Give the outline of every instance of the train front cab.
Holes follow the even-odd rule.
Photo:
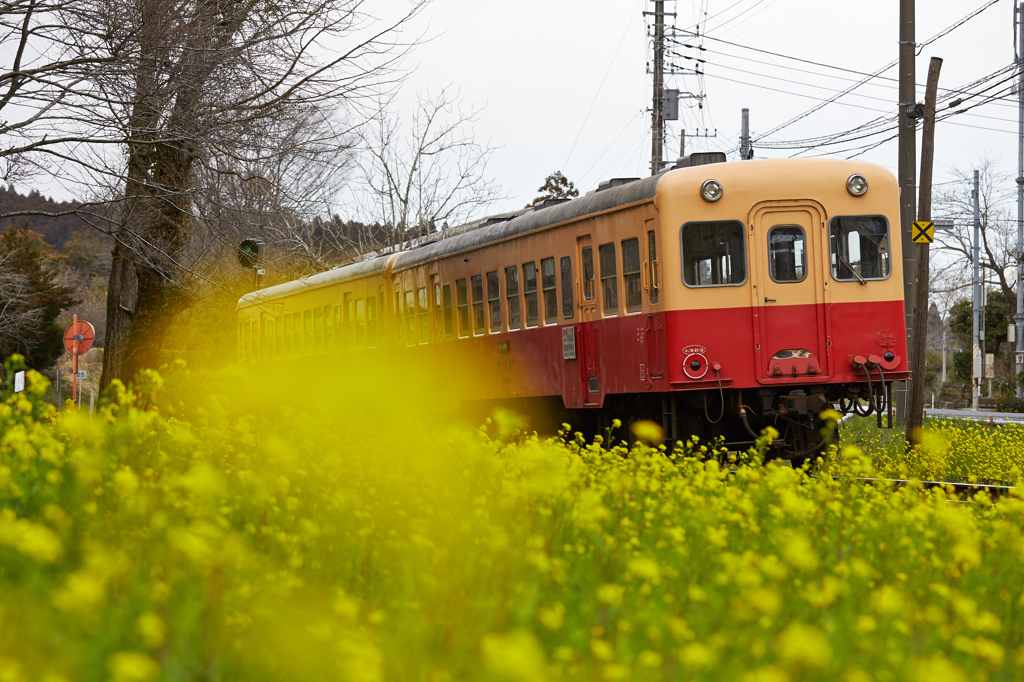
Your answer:
[[[669,438],[696,432],[742,446],[769,424],[780,432],[778,454],[797,460],[814,454],[821,443],[819,413],[833,404],[881,415],[887,405],[890,381],[909,378],[907,371],[896,179],[888,171],[870,164],[823,160],[819,162],[759,161],[704,166],[670,173],[659,183],[656,199],[660,219],[661,289],[664,310],[666,379],[660,416]],[[847,185],[855,174],[867,179],[867,191],[858,196]],[[703,196],[701,188],[709,179],[719,183],[718,198]]]

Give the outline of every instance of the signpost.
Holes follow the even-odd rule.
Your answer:
[[[77,315],[74,315],[72,324],[64,331],[64,344],[67,351],[73,355],[73,391],[72,398],[77,412],[77,383],[79,378],[85,379],[85,372],[78,372],[78,356],[88,351],[92,346],[95,336],[95,330],[89,322],[79,321]]]
[[[913,233],[912,242],[919,244],[931,244],[934,240],[934,223],[930,221],[915,221],[913,224]]]

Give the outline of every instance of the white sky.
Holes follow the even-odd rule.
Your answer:
[[[475,131],[478,139],[499,146],[487,170],[511,196],[490,212],[520,207],[532,199],[548,173],[561,169],[584,193],[609,178],[649,175],[651,78],[645,71],[651,52],[643,10],[653,10],[651,0],[592,0],[585,2],[522,0],[512,4],[460,0],[434,0],[422,20],[433,40],[415,49],[415,69],[403,87],[400,101],[412,103],[416,92],[454,86],[468,105],[483,106]],[[857,2],[787,0],[669,0],[665,11],[677,11],[676,26],[689,30],[700,22],[706,51],[678,48],[679,53],[704,59],[706,101],[702,110],[685,101],[681,121],[669,124],[669,154],[678,155],[680,130],[718,132],[715,139],[688,139],[688,151],[733,150],[738,144],[742,107],[749,107],[753,137],[789,120],[858,80],[859,76],[720,43],[712,38],[861,72],[871,73],[898,57],[898,1],[864,0]],[[921,101],[930,56],[944,58],[939,88],[958,88],[1013,62],[1013,0],[998,0],[992,7],[921,51],[916,64]],[[1002,99],[937,124],[935,183],[950,181],[949,167],[972,168],[983,154],[999,158],[1004,169],[1015,175],[1017,148],[1017,104],[1008,90]],[[840,132],[897,109],[896,81],[877,79],[772,136],[773,141],[793,140]],[[917,2],[917,43],[921,43],[985,4],[987,0]],[[893,140],[859,157],[896,170],[897,142]],[[667,86],[696,93],[700,86],[694,75],[668,77]],[[757,158],[789,156],[795,152],[754,147]],[[809,153],[849,156],[835,153],[885,136]],[[696,62],[676,58],[678,66],[691,70]],[[882,75],[896,79],[894,67]]]

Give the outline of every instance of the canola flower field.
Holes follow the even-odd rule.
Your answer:
[[[515,417],[501,416],[485,430],[454,429],[415,418],[430,402],[396,394],[390,381],[377,381],[381,394],[350,399],[291,381],[274,390],[236,371],[201,377],[178,367],[162,376],[148,372],[132,393],[119,386],[95,416],[55,414],[40,400],[46,380],[30,372],[27,391],[0,403],[0,680],[148,682],[158,680],[737,680],[749,682],[812,680],[1010,680],[1024,677],[1024,497],[950,502],[944,492],[913,485],[893,489],[857,483],[854,477],[878,475],[881,467],[961,472],[989,465],[981,448],[1004,441],[940,424],[917,457],[834,448],[814,473],[758,462],[755,452],[736,463],[696,442],[673,452],[609,439],[591,444],[571,435],[546,441],[514,434]],[[1020,450],[1007,449],[999,476],[1015,476]],[[866,444],[872,438],[860,425],[850,431]]]

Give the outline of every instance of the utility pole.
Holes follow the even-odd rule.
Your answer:
[[[915,254],[912,239],[912,224],[915,220],[916,158],[916,120],[907,114],[916,110],[915,23],[915,0],[900,0],[899,61],[899,118],[898,183],[901,189],[900,212],[900,224],[903,259],[904,294],[908,354],[912,344],[915,265]],[[905,422],[907,413],[908,382],[898,382],[895,388],[896,420]]]
[[[973,177],[973,189],[972,193],[973,201],[974,234],[973,255],[973,290],[972,345],[972,409],[978,409],[982,376],[982,359],[981,355],[979,313],[981,302],[980,273],[980,206],[979,202],[980,188],[980,176],[979,171],[975,169]]]
[[[910,352],[911,370],[911,385],[906,421],[907,427],[906,438],[908,442],[920,442],[919,428],[923,425],[923,417],[925,390],[924,381],[925,374],[928,319],[929,269],[929,243],[920,243],[911,247],[917,250],[915,262],[915,298],[912,343]],[[931,57],[926,85],[921,155],[920,192],[918,208],[918,221],[931,222],[931,203],[937,87],[942,61],[939,57]]]
[[[749,120],[749,109],[743,107],[741,117],[741,133],[740,156],[740,160],[747,160],[750,155],[750,143]]]
[[[655,175],[661,171],[663,158],[664,123],[664,67],[665,23],[664,0],[657,0],[655,4],[654,19],[654,51],[653,68],[652,133],[651,175]]]
[[[1017,192],[1017,204],[1018,214],[1016,259],[1017,263],[1017,293],[1015,321],[1016,360],[1015,373],[1019,376],[1024,370],[1024,1],[1018,5],[1015,16],[1018,32],[1017,49],[1018,83],[1019,134]],[[1019,398],[1024,398],[1024,385],[1018,384],[1015,395]]]
[[[946,331],[944,328],[942,338],[942,382],[944,385],[947,381],[947,363],[946,365],[947,357],[947,348]]]

